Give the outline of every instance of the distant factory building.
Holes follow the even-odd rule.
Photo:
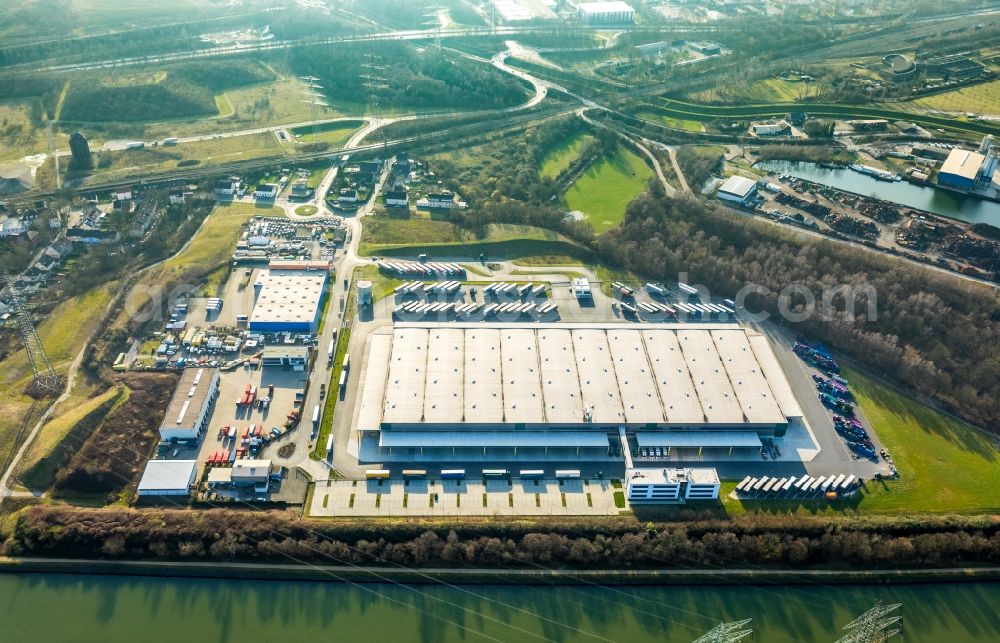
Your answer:
[[[691,42],[688,46],[693,50],[705,56],[717,56],[721,54],[721,47],[719,44],[711,42]]]
[[[217,368],[191,368],[184,370],[159,429],[161,440],[195,441],[200,439],[209,419],[209,408],[218,394],[220,376]]]
[[[259,332],[272,332],[313,333],[317,328],[329,272],[329,263],[324,261],[290,261],[270,260],[267,272],[260,277],[254,285],[255,304],[249,319],[249,330]]]
[[[972,151],[961,149],[953,149],[943,163],[938,174],[938,184],[945,186],[963,189],[972,189],[980,177],[986,159],[984,155]]]
[[[615,0],[602,2],[589,2],[577,4],[577,16],[581,22],[588,24],[630,24],[634,22],[635,13],[633,8],[625,2]]]
[[[716,196],[721,200],[745,206],[756,196],[758,187],[757,183],[751,179],[737,175],[733,175],[726,180],[719,188]]]
[[[72,133],[69,138],[69,142],[72,158],[72,165],[74,169],[84,169],[92,166],[92,156],[88,140],[81,132],[77,131]]]
[[[542,20],[553,20],[557,18],[556,14],[548,4],[542,0],[492,0],[492,4],[498,17],[506,24]]]

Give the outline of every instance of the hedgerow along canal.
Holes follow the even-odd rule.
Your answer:
[[[359,584],[44,574],[0,575],[0,640],[7,642],[70,642],[137,643],[299,641],[401,642],[548,641],[690,642],[721,621],[752,618],[753,640],[764,643],[804,643],[834,641],[843,635],[842,627],[878,600],[902,604],[904,639],[910,643],[976,643],[999,640],[995,610],[1000,601],[1000,584],[689,586],[654,587],[434,585]]]
[[[826,168],[814,163],[806,162],[767,160],[757,164],[758,168],[781,174],[786,174],[824,185],[866,196],[873,196],[905,206],[972,223],[988,223],[1000,227],[1000,203],[964,195],[933,187],[913,184],[905,181],[890,182],[882,181],[846,168]]]

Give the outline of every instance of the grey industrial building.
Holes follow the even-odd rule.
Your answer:
[[[174,440],[193,441],[200,439],[209,419],[209,408],[218,395],[220,377],[218,368],[199,368],[184,369],[159,430],[161,440],[166,441]]]
[[[469,455],[528,459],[535,457],[599,458],[620,447],[619,426],[636,446],[748,448],[760,450],[762,436],[782,436],[790,424],[802,422],[802,412],[765,335],[733,323],[669,324],[645,327],[619,323],[460,324],[406,323],[370,337],[357,423],[362,439],[377,441],[380,454],[422,458]]]

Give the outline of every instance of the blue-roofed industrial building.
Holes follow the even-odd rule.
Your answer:
[[[965,189],[972,189],[975,185],[981,174],[986,157],[976,152],[962,149],[954,149],[943,163],[938,174],[938,183],[943,186]]]
[[[249,321],[250,331],[270,333],[315,333],[319,324],[329,273],[329,263],[324,261],[290,261],[272,260],[267,270],[254,285],[254,306]]]

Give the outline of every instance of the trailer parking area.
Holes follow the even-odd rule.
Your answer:
[[[307,373],[281,369],[277,367],[260,368],[239,368],[234,371],[220,373],[220,395],[214,406],[210,421],[201,445],[198,458],[201,467],[213,453],[221,450],[228,452],[242,447],[241,442],[244,429],[259,423],[264,436],[275,427],[284,427],[288,414],[294,409],[300,409],[301,405],[296,405],[296,394],[304,389]],[[294,429],[281,438],[260,447],[257,452],[258,457],[270,457],[281,445],[297,438],[298,433],[304,432],[308,441],[309,418],[305,418],[299,428]],[[266,408],[238,406],[237,402],[243,395],[248,384],[257,388],[257,400],[269,396],[269,386],[274,385],[273,396]],[[226,436],[220,437],[220,429],[225,426],[236,427],[236,438],[230,439]]]
[[[316,482],[313,495],[307,511],[311,517],[378,516],[382,517],[533,515],[540,516],[615,515],[624,510],[616,506],[615,493],[622,493],[607,480],[556,479],[470,480],[387,479],[383,480],[320,480]]]

